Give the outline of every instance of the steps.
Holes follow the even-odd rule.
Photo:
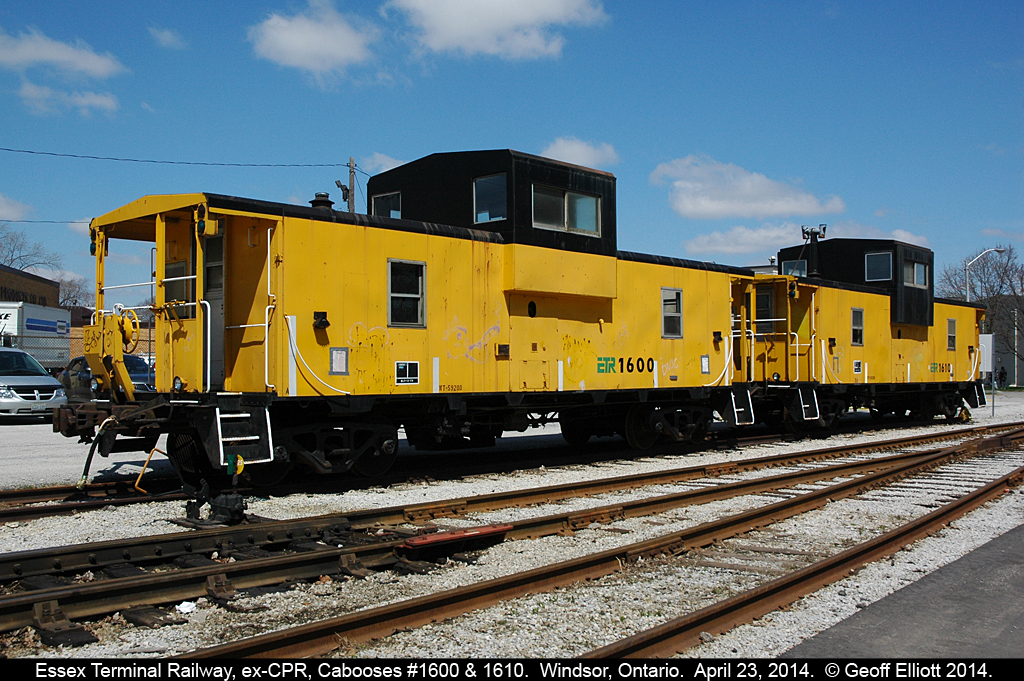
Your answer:
[[[269,416],[266,406],[242,406],[237,409],[228,409],[219,407],[215,409],[216,440],[221,466],[228,466],[234,457],[240,457],[247,463],[272,462],[274,448]]]

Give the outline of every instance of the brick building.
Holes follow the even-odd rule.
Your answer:
[[[59,306],[59,283],[24,271],[0,264],[0,301],[23,302],[44,306],[55,307]]]

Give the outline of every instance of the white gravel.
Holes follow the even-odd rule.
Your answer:
[[[595,582],[509,602],[447,622],[396,635],[370,645],[351,646],[338,653],[377,657],[573,656],[710,603],[769,579],[782,562],[811,559],[789,556],[755,562],[765,573],[696,566],[683,559],[650,560]],[[127,626],[118,615],[90,625],[102,643],[66,651],[38,649],[41,654],[84,656],[163,655],[436,591],[655,536],[778,499],[767,494],[690,507],[650,519],[633,519],[614,524],[628,535],[597,528],[581,531],[574,537],[548,537],[532,541],[507,542],[484,553],[475,566],[452,562],[432,575],[402,577],[383,572],[365,580],[341,580],[302,585],[287,593],[240,598],[237,604],[251,613],[225,612],[202,599],[186,625],[146,631]],[[858,603],[872,602],[1024,522],[1024,496],[1019,491],[979,509],[941,533],[917,543],[877,571],[873,565],[841,583],[810,596],[786,612],[777,612],[717,638],[692,652],[703,657],[776,655],[856,611]],[[485,494],[505,489],[550,485],[588,478],[681,467],[893,437],[891,431],[728,451],[482,476],[456,481],[409,484],[332,494],[250,499],[250,512],[269,517],[283,518]],[[951,492],[949,478],[940,475],[930,484],[902,485],[896,499],[880,491],[835,504],[740,539],[735,543],[795,547],[814,552],[832,551],[927,511],[922,500]],[[14,551],[45,546],[180,531],[165,519],[181,514],[181,502],[137,506],[0,526],[0,551]],[[1000,393],[993,419],[990,406],[975,411],[974,425],[1024,420],[1024,393]],[[486,513],[464,521],[444,519],[444,525],[474,524],[553,512],[551,506]],[[562,510],[602,505],[612,499],[684,490],[688,484],[624,493],[600,499],[571,500],[555,506]],[[0,638],[8,656],[23,655],[37,648],[33,632],[24,630]],[[773,475],[784,469],[773,469],[734,477]],[[1014,468],[1012,457],[1000,465]],[[937,423],[930,431],[948,428]]]

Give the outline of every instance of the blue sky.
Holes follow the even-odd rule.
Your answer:
[[[930,246],[940,268],[982,248],[1024,239],[1024,5],[1020,2],[629,2],[590,0],[253,0],[249,2],[101,2],[3,3],[0,11],[0,147],[55,153],[193,162],[272,164],[344,164],[350,155],[367,174],[438,151],[510,148],[597,167],[617,175],[619,249],[742,265],[766,263],[769,254],[800,241],[800,224],[829,224],[828,236],[896,238]],[[0,152],[0,220],[85,221],[147,194],[205,191],[304,204],[319,190],[341,203],[333,180],[347,180],[345,168],[254,168],[126,163]],[[65,254],[67,271],[92,278],[85,224],[19,222],[14,225]],[[148,247],[118,249],[110,282],[148,279]],[[365,210],[365,175],[360,173],[357,210]]]

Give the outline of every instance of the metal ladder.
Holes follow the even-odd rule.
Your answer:
[[[739,426],[744,425],[751,425],[755,423],[755,419],[751,396],[749,390],[738,388],[731,391],[731,402],[733,413],[733,425]]]
[[[804,421],[810,421],[817,420],[820,416],[819,407],[816,395],[816,390],[812,387],[799,387],[797,391],[802,415]],[[804,391],[809,389],[810,395],[810,401]]]
[[[242,406],[239,410],[223,411],[220,407],[216,407],[216,423],[221,466],[227,466],[231,457],[240,457],[247,463],[272,462],[274,449],[269,414],[265,406]]]

